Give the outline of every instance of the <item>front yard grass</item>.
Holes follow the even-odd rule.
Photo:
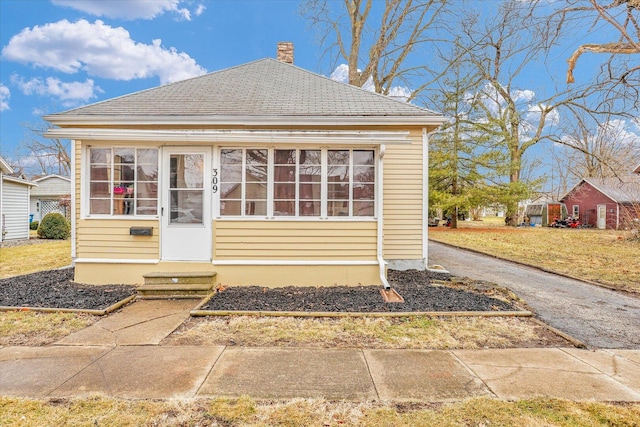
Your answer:
[[[559,229],[547,227],[507,227],[491,221],[473,222],[460,221],[458,230],[445,227],[433,227],[429,229],[429,238],[434,241],[446,243],[507,259],[541,267],[548,270],[578,278],[597,282],[621,290],[640,292],[640,242],[636,239],[630,239],[631,232],[616,230],[574,229]]]
[[[51,313],[15,311],[5,311],[0,313],[0,346],[40,346],[49,344],[90,325],[99,320],[99,317],[86,314],[70,313]]]
[[[190,318],[176,331],[163,341],[161,345],[237,345],[251,347],[310,347],[343,348],[408,349],[462,349],[558,346],[572,345],[529,319],[518,317],[435,317],[419,316],[395,318],[354,317],[336,318],[225,316],[221,317]]]
[[[154,401],[127,400],[98,397],[79,399],[62,399],[40,400],[0,397],[0,426],[54,426],[63,425],[86,426],[106,425],[113,426],[176,426],[180,425],[267,426],[506,426],[560,426],[567,427],[590,426],[637,426],[640,418],[640,404],[621,405],[593,402],[573,402],[559,399],[539,398],[515,401],[503,401],[487,398],[477,398],[455,403],[435,404],[376,402],[331,402],[320,399],[298,399],[282,401],[257,401],[247,397],[231,398]]]
[[[52,240],[47,242],[9,247],[4,247],[0,248],[0,279],[20,275],[27,274],[39,271],[48,270],[64,267],[71,264],[71,245],[70,240]]]

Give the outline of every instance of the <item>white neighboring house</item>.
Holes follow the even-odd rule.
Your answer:
[[[29,239],[29,197],[32,186],[33,187],[38,185],[33,182],[11,176],[13,171],[6,161],[0,157],[0,228],[1,226],[0,240]]]
[[[70,196],[71,190],[71,183],[70,178],[54,174],[52,174],[34,180],[38,187],[31,189],[29,210],[32,217],[32,221],[41,221],[44,216],[51,212],[58,212],[67,217],[66,207],[60,204],[61,199],[66,196]]]

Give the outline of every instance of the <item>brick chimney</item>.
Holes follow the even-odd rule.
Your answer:
[[[294,59],[293,50],[293,42],[279,42],[277,46],[277,55],[276,59],[289,64],[293,64]]]

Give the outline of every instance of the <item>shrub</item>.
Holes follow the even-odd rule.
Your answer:
[[[32,221],[30,224],[30,230],[37,230],[39,225],[39,221]]]
[[[49,213],[41,221],[37,229],[37,234],[39,238],[46,239],[68,239],[70,236],[70,225],[66,218],[61,213]]]

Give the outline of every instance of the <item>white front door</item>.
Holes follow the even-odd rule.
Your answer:
[[[211,190],[210,186],[211,178],[211,148],[168,148],[163,151],[162,205],[161,256],[163,260],[194,261],[210,261],[212,254],[212,241]]]
[[[606,205],[598,205],[597,208],[597,228],[600,229],[605,229],[606,227]]]

